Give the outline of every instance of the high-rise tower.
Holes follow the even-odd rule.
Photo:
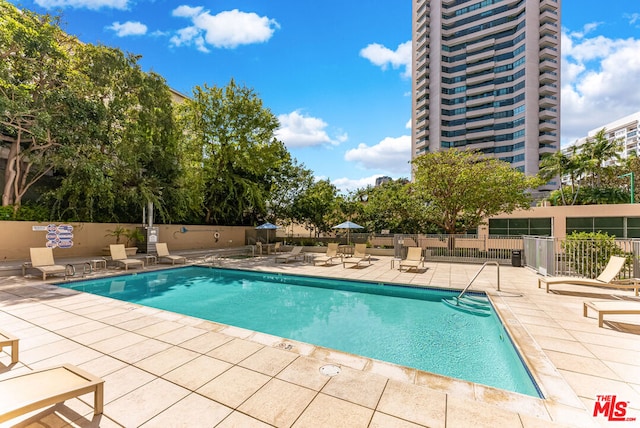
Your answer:
[[[560,0],[413,0],[413,54],[412,157],[448,148],[476,149],[488,155],[510,162],[512,166],[532,176],[537,173],[541,154],[560,150]]]

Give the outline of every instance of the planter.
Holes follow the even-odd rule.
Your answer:
[[[139,248],[135,247],[126,247],[125,249],[127,257],[131,256],[135,256]],[[110,247],[106,247],[102,249],[102,255],[105,256],[110,256]]]

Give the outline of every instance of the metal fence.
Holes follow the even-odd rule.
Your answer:
[[[423,248],[426,259],[432,261],[464,263],[483,263],[487,261],[493,261],[503,264],[510,264],[514,262],[514,251],[521,257],[523,246],[523,239],[519,236],[496,236],[460,235],[405,235],[395,234],[394,239],[395,258],[404,258],[408,247],[413,247],[417,246]]]
[[[600,241],[588,239],[582,240],[570,240],[547,237],[524,236],[524,262],[526,266],[532,268],[542,275],[557,276],[575,276],[593,278],[597,277],[605,267],[611,256],[615,255],[626,257],[628,261],[618,277],[621,279],[640,276],[640,241],[629,239],[615,239],[614,245],[604,244]]]

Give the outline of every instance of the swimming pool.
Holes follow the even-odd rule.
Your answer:
[[[455,310],[443,304],[440,299],[457,295],[454,291],[311,277],[203,267],[182,267],[159,271],[59,284],[65,287],[235,326],[326,347],[537,397],[541,395],[494,311],[489,316],[481,317]]]

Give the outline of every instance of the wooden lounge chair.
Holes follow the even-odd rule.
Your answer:
[[[424,258],[422,254],[422,247],[408,247],[407,257],[405,259],[400,261],[399,265],[399,269],[401,272],[404,266],[407,271],[411,269],[418,269],[420,265],[424,266]]]
[[[123,244],[110,244],[110,251],[112,260],[118,263],[123,265],[126,271],[130,266],[134,267],[138,266],[144,269],[144,263],[139,259],[131,259],[127,257],[125,247]]]
[[[177,262],[181,262],[186,264],[186,257],[177,255],[173,255],[169,253],[168,248],[166,243],[156,243],[156,249],[157,253],[158,261],[162,260],[166,260],[170,261],[172,265]]]
[[[622,269],[626,261],[625,257],[611,256],[611,257],[605,268],[596,279],[575,277],[538,277],[538,288],[541,288],[542,283],[546,283],[546,292],[548,293],[550,289],[549,286],[553,284],[568,284],[592,286],[623,289],[634,289],[637,297],[640,286],[636,280],[623,280],[615,281],[616,277]]]
[[[326,254],[321,256],[315,257],[313,260],[313,264],[321,263],[325,265],[331,264],[334,259],[342,259],[342,255],[338,255],[338,243],[329,243],[327,247]]]
[[[47,275],[60,274],[66,275],[66,266],[55,264],[52,248],[44,247],[39,247],[37,248],[30,248],[30,255],[31,261],[30,266],[38,270],[42,273],[42,279],[46,281]],[[28,265],[23,265],[23,275],[26,274],[25,268]]]
[[[295,246],[291,251],[287,253],[283,253],[279,255],[276,255],[275,260],[276,264],[279,260],[281,260],[285,263],[287,263],[291,260],[295,260],[296,259],[304,256],[301,251],[302,251],[302,247],[300,246]]]
[[[360,266],[360,263],[367,261],[370,266],[371,262],[370,254],[366,254],[366,244],[356,244],[352,257],[343,259],[343,268],[346,268],[346,264],[351,264],[356,266]]]
[[[94,393],[94,414],[99,416],[103,411],[103,380],[72,365],[67,364],[59,366],[0,378],[0,423],[44,407],[55,404],[92,392]]]
[[[0,349],[5,348],[3,347],[11,346],[11,363],[14,364],[18,362],[19,358],[19,339],[15,336],[5,331],[0,330]]]
[[[609,314],[640,314],[640,302],[632,301],[597,301],[595,302],[584,302],[583,311],[583,316],[587,318],[588,308],[590,308],[598,313],[598,326],[603,328],[603,316]]]

